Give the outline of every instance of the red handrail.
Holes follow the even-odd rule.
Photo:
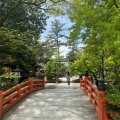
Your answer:
[[[27,95],[33,92],[34,91],[42,89],[44,89],[45,85],[45,80],[43,79],[37,80],[33,80],[33,78],[29,78],[28,81],[25,82],[17,85],[17,86],[12,87],[12,88],[5,91],[4,92],[0,91],[0,120],[4,114],[10,109],[18,102],[22,99]]]
[[[96,111],[98,116],[98,120],[110,120],[110,117],[108,113],[107,115],[105,108],[106,102],[105,98],[106,92],[102,91],[99,91],[95,85],[90,81],[89,77],[85,76],[84,78],[80,78],[80,88],[86,92],[86,93],[89,97]]]

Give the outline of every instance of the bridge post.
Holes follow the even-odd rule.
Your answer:
[[[31,70],[29,74],[30,78],[34,77],[33,76],[33,72]]]
[[[106,102],[105,98],[106,92],[100,91],[98,91],[98,102],[97,100],[98,104],[98,108],[99,120],[109,120],[109,115],[106,113],[105,108]]]
[[[85,71],[85,90],[87,94],[87,86],[86,88],[88,77],[88,71]]]
[[[43,81],[43,90],[45,87],[45,81],[44,72],[41,77],[41,78]]]
[[[3,109],[1,108],[3,108],[2,104],[3,106],[2,102],[3,98],[2,100],[2,91],[0,91],[0,120],[2,117],[2,113],[3,115],[2,111]]]
[[[105,87],[104,80],[101,78],[99,78],[98,83],[98,89],[99,91],[103,91],[104,92],[105,91]]]
[[[80,81],[80,89],[82,87],[81,82],[82,84],[82,73],[79,77]]]
[[[28,78],[29,83],[30,87],[30,91],[32,94],[33,90],[33,78]]]
[[[20,99],[20,85],[18,83],[16,90],[18,93],[18,99]]]
[[[98,108],[99,120],[109,120],[109,115],[106,113],[105,108],[106,103],[105,96],[106,96],[105,87],[104,81],[101,77],[99,80],[98,87]]]
[[[45,86],[45,79],[43,78],[41,78],[43,82],[42,84],[44,85],[42,85],[44,90]]]

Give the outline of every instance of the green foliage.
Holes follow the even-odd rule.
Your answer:
[[[47,40],[51,43],[51,47],[54,51],[55,56],[59,57],[60,55],[60,46],[63,45],[63,44],[60,39],[61,38],[65,37],[64,33],[63,33],[65,29],[65,27],[64,29],[65,23],[61,23],[58,19],[54,19],[56,20],[52,21],[51,26],[51,31],[50,29],[49,33],[46,38],[47,38]]]
[[[11,82],[13,83],[6,82],[1,83],[0,86],[3,88],[0,90],[5,91],[17,85],[17,83]]]
[[[47,62],[47,64],[45,66],[46,71],[45,74],[46,78],[47,76],[47,81],[52,81],[55,75],[56,70],[57,66],[56,67],[57,64],[55,60]]]
[[[7,73],[0,76],[0,81],[5,81],[3,80],[16,78],[19,76],[16,76],[11,73],[12,74]]]
[[[13,79],[18,77],[20,76],[14,76],[12,73],[10,74],[7,73],[0,76],[0,89],[4,91],[11,88],[12,87],[16,85],[16,83],[10,83],[11,79]]]
[[[68,56],[66,56],[69,62],[73,62],[79,58],[77,54],[78,53],[74,51],[70,51],[67,55]]]
[[[119,119],[118,115],[119,113],[119,117],[120,115],[120,84],[115,85],[111,84],[110,84],[106,86],[106,93],[107,91],[106,99],[108,102],[108,104],[106,106],[107,111],[110,112],[110,111],[114,113],[114,114],[111,114],[112,118],[112,120],[119,120]],[[118,114],[115,114],[117,111]]]
[[[1,53],[0,51],[0,59],[1,57],[0,62],[2,67],[4,63],[8,63],[19,64],[25,72],[26,71],[30,71],[28,70],[33,68],[32,67],[35,63],[36,57],[34,47],[32,44],[31,40],[28,40],[28,38],[24,38],[23,40],[23,36],[26,34],[18,34],[20,33],[16,30],[11,29],[11,30],[8,29],[4,27],[1,27],[0,30],[0,36],[1,40],[0,45],[1,46],[0,49]]]
[[[119,106],[111,104],[107,104],[106,107],[107,110],[110,110],[120,112],[120,110]]]
[[[50,59],[54,54],[55,50],[50,48],[52,47],[52,43],[48,40],[44,41],[39,42],[39,44],[37,45],[36,46],[35,50],[36,48],[37,60],[41,63],[45,64],[49,61],[49,57]]]
[[[59,59],[50,59],[50,62],[49,60],[45,66],[45,74],[47,78],[48,81],[52,81],[55,77],[55,79],[59,77],[60,77],[60,73],[64,68],[65,70],[65,66],[61,65],[58,60]]]
[[[69,10],[69,16],[70,20],[74,23],[70,29],[71,31],[69,38],[72,42],[76,41],[77,39],[81,39],[82,43],[86,45],[83,49],[82,54],[80,54],[80,58],[72,63],[70,69],[71,67],[71,71],[78,72],[78,73],[82,72],[86,69],[88,70],[90,74],[91,74],[96,78],[98,73],[104,78],[106,75],[107,79],[105,80],[110,80],[117,81],[117,83],[119,83],[120,79],[120,68],[119,70],[120,64],[120,57],[119,59],[120,53],[120,43],[119,45],[120,37],[120,29],[119,25],[120,17],[120,10],[117,2],[111,0],[109,1],[102,0],[104,1],[94,0],[96,1],[90,0],[72,0],[71,3],[72,3]],[[117,85],[109,85],[106,90],[107,90],[107,94],[106,98],[109,103],[107,106],[110,109],[120,112],[120,84],[116,84]]]
[[[4,68],[1,62],[0,69],[0,75],[4,74],[7,69],[5,66]]]
[[[120,117],[112,116],[112,120],[120,120]]]
[[[36,62],[37,54],[36,55],[37,50],[36,46],[39,42],[40,34],[45,30],[46,20],[48,18],[48,14],[46,14],[50,9],[61,2],[62,1],[49,1],[31,0],[27,1],[17,0],[4,0],[6,1],[1,1],[0,6],[0,39],[1,37],[0,44],[0,66],[3,66],[4,62],[5,63],[19,64],[24,71],[27,72],[30,70],[32,70],[35,63]],[[44,9],[43,7],[44,5]]]
[[[72,0],[70,7],[69,5],[68,15],[72,23],[73,22],[74,23],[71,28],[68,29],[72,32],[70,32],[69,41],[71,42],[75,42],[80,39],[83,44],[85,44],[85,47],[83,47],[83,54],[81,54],[79,60],[74,61],[74,67],[78,69],[77,70],[78,73],[83,72],[84,69],[88,70],[94,77],[96,79],[98,72],[104,80],[105,75],[106,77],[107,75],[107,80],[111,80],[115,81],[114,84],[120,80],[120,68],[119,70],[120,61],[119,57],[120,51],[120,43],[119,45],[120,37],[120,29],[119,25],[120,17],[120,11],[119,9],[115,7],[115,5],[113,1],[109,2],[96,0],[97,1],[89,0]],[[73,71],[73,69],[71,66],[71,71]],[[81,68],[77,66],[81,66],[83,68]]]
[[[106,98],[109,103],[109,101],[114,105],[120,105],[120,84],[115,85],[111,84],[110,83],[107,87],[106,85],[106,89],[107,93]]]
[[[62,44],[61,40],[59,39],[63,37],[64,37],[63,31],[65,30],[64,27],[65,24],[60,22],[58,19],[54,19],[56,20],[52,21],[51,27],[51,31],[50,29],[49,33],[46,38],[47,38],[46,44],[47,43],[48,43],[47,46],[48,48],[50,45],[50,55],[54,56],[54,58],[52,59],[49,58],[50,62],[49,60],[46,65],[45,66],[45,67],[47,71],[46,72],[46,76],[49,81],[52,80],[54,79],[52,78],[56,78],[57,80],[58,76],[59,78],[60,72],[63,68],[63,67],[60,63],[60,61],[63,57],[60,56],[60,47]]]

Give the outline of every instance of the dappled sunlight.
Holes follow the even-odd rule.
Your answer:
[[[24,118],[26,120],[31,120],[31,117],[32,118],[36,120],[36,119],[43,120],[48,120],[48,118],[53,120],[87,120],[87,116],[88,116],[92,119],[89,120],[97,120],[97,115],[96,115],[91,103],[90,103],[89,99],[84,92],[79,89],[74,89],[71,84],[71,87],[61,84],[61,87],[60,84],[56,86],[55,89],[48,89],[37,91],[29,95],[25,98],[8,112],[3,118],[2,120],[6,120],[6,116],[11,120],[15,119],[16,117],[20,118]],[[30,119],[28,119],[29,117]]]

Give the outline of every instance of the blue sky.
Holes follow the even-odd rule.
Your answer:
[[[46,29],[42,35],[41,38],[43,40],[45,40],[45,36],[48,34],[51,29],[50,30],[51,24],[51,22],[55,20],[53,19],[57,19],[60,20],[61,23],[65,23],[65,28],[69,29],[67,28],[71,27],[72,23],[71,24],[70,20],[65,17],[59,17],[61,16],[57,17],[51,17],[47,20],[47,24]],[[65,31],[64,32],[65,35],[69,35],[69,31],[67,30]]]
[[[50,30],[51,26],[51,22],[55,20],[53,19],[57,19],[60,20],[61,23],[65,23],[65,27],[63,27],[68,29],[72,24],[69,19],[68,19],[64,17],[51,17],[47,20],[47,24],[46,29],[42,35],[41,36],[41,40],[43,40],[44,42],[45,38],[51,29]],[[62,46],[60,48],[61,56],[66,56],[66,55],[69,51],[68,47]],[[67,30],[65,30],[64,33],[67,37],[69,35],[69,31]],[[62,38],[63,41],[68,41],[64,38]]]
[[[46,29],[44,32],[41,36],[41,40],[45,41],[45,37],[46,37],[48,33],[49,35],[49,32],[51,29],[50,30],[51,26],[51,22],[55,20],[53,19],[57,19],[60,20],[61,23],[65,23],[64,29],[65,27],[66,29],[64,32],[65,35],[68,36],[69,36],[70,32],[69,32],[68,28],[72,26],[73,22],[72,24],[69,19],[67,17],[63,17],[59,16],[60,17],[51,17],[47,20],[47,24]],[[61,56],[66,56],[66,55],[69,51],[68,47],[62,46],[60,48]],[[67,41],[65,38],[62,38],[63,41],[61,42]],[[84,45],[79,45],[82,46]]]

